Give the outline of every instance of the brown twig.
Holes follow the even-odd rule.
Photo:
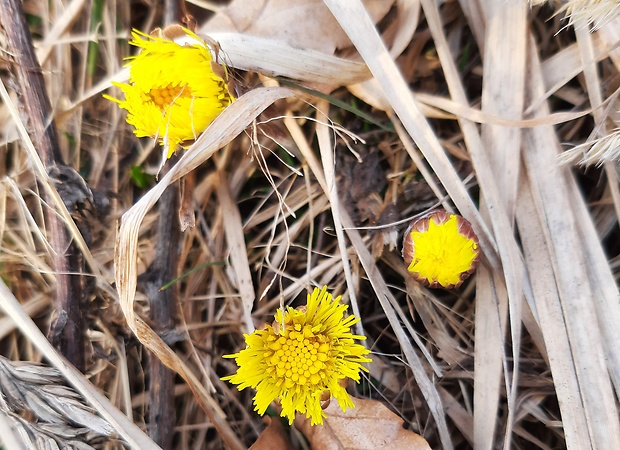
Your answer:
[[[57,130],[53,121],[51,104],[46,89],[42,69],[35,55],[31,36],[26,22],[21,0],[5,0],[0,8],[0,23],[7,37],[8,49],[12,56],[12,67],[16,86],[25,115],[28,119],[29,130],[34,144],[48,172],[66,167],[61,158],[58,141]],[[54,301],[57,317],[51,332],[52,338],[57,338],[59,349],[78,369],[83,371],[85,366],[83,325],[81,309],[82,293],[80,271],[80,256],[58,214],[49,207],[44,208],[46,235],[51,247],[51,265],[56,275]],[[40,189],[47,205],[53,204],[45,189]]]
[[[157,243],[154,261],[146,272],[144,287],[150,306],[152,324],[157,332],[164,337],[172,332],[174,325],[175,306],[179,296],[179,290],[176,284],[165,290],[159,289],[178,275],[178,256],[180,237],[180,229],[178,216],[179,206],[179,186],[176,182],[168,188],[161,197],[157,233]],[[151,357],[149,365],[150,373],[149,396],[149,436],[164,449],[171,449],[173,444],[175,416],[174,399],[174,373],[156,357]],[[181,22],[186,14],[185,2],[181,0],[165,0],[164,5],[163,22],[166,26]],[[168,161],[169,166],[173,161]]]
[[[174,320],[175,304],[178,297],[178,288],[176,284],[165,290],[159,290],[162,286],[177,276],[178,252],[180,233],[177,215],[179,202],[178,184],[175,183],[168,188],[161,197],[157,233],[157,243],[154,261],[148,269],[145,275],[144,284],[145,293],[149,299],[152,323],[158,333],[164,336],[170,333],[174,327]],[[149,366],[150,372],[149,395],[149,436],[164,449],[172,448],[174,416],[174,373],[156,357],[151,356]]]

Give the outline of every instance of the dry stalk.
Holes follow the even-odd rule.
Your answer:
[[[173,330],[176,305],[178,298],[178,285],[176,284],[167,289],[159,289],[177,276],[178,257],[180,233],[178,217],[179,201],[179,194],[178,183],[174,183],[164,192],[161,198],[157,231],[157,241],[154,261],[140,280],[143,284],[145,293],[149,299],[150,311],[150,316],[157,331],[163,335],[168,334]],[[149,434],[151,438],[165,449],[171,448],[174,429],[168,425],[174,422],[174,373],[155,356],[151,355],[149,362],[150,379],[149,388]]]
[[[157,331],[161,334],[171,334],[175,324],[174,317],[179,295],[177,283],[166,290],[160,288],[177,276],[180,244],[179,203],[179,182],[175,182],[165,191],[161,198],[157,230],[157,241],[154,261],[144,275],[144,287],[150,304],[150,316]],[[175,422],[174,387],[174,373],[158,358],[152,355],[149,361],[150,376],[149,393],[149,436],[165,449],[172,448],[174,428],[169,425]],[[166,26],[191,20],[187,13],[184,0],[165,0],[164,5],[164,22]],[[168,161],[169,167],[176,159]],[[192,193],[188,193],[191,199]]]
[[[57,132],[54,122],[49,120],[52,116],[52,109],[39,63],[35,54],[30,33],[26,23],[22,3],[17,0],[7,0],[0,9],[0,23],[7,37],[8,47],[11,54],[16,85],[30,128],[32,139],[48,172],[70,170],[61,160]],[[82,299],[81,277],[75,274],[80,273],[80,257],[76,246],[72,243],[68,232],[60,217],[49,207],[44,208],[46,234],[52,250],[51,265],[56,275],[54,301],[57,317],[52,333],[52,338],[57,340],[62,353],[80,370],[84,370],[84,342],[82,316],[80,303]],[[42,187],[43,199],[48,204],[54,204],[47,191]],[[73,180],[67,180],[69,185],[67,192],[71,190]],[[40,186],[46,181],[38,180]],[[75,173],[76,179],[81,177]]]
[[[101,443],[102,438],[115,438],[113,428],[104,420],[96,414],[94,409],[83,404],[79,395],[72,389],[63,385],[63,377],[56,369],[36,363],[14,362],[0,356],[0,410],[6,417],[22,439],[24,446],[29,449],[60,448],[85,450],[94,448],[89,444]]]

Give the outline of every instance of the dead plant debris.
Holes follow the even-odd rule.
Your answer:
[[[182,149],[168,139],[170,126],[154,126],[156,136],[137,138],[125,112],[101,94],[123,101],[121,87],[129,78],[124,59],[137,53],[128,43],[133,29],[147,34],[166,23],[161,2],[54,1],[22,3],[49,99],[62,166],[48,168],[23,102],[35,94],[15,83],[17,49],[5,23],[0,23],[0,306],[5,314],[0,319],[0,439],[4,448],[160,448],[153,438],[171,448],[392,448],[615,448],[619,440],[620,347],[616,328],[620,324],[618,142],[620,123],[620,23],[617,1],[399,1],[279,0],[215,2],[189,1],[179,22],[197,33],[205,61],[213,59],[216,83],[229,104],[202,134],[186,122]],[[223,357],[245,349],[244,335],[273,320],[277,307],[300,307],[315,287],[325,287],[349,306],[347,313],[362,319],[350,329],[371,352],[359,383],[343,384],[356,406],[345,411],[321,397],[325,423],[313,426],[286,408],[295,426],[279,422],[282,405],[265,401],[268,426],[254,410],[252,389],[239,390],[221,379],[233,375],[238,366]],[[476,273],[449,283],[456,289],[430,289],[412,279],[400,254],[406,225],[438,209],[465,218],[476,236]],[[84,317],[75,331],[85,338],[85,373],[79,376],[44,338],[73,323],[55,309],[58,279],[65,251],[78,255],[79,305]],[[181,180],[187,229],[170,242],[178,256],[176,264],[145,279],[147,268],[167,265],[156,256],[163,239],[158,222],[168,188]],[[156,358],[172,370],[171,423],[153,432],[153,377],[149,362]],[[169,327],[152,318],[152,297],[161,287],[174,301]],[[172,84],[154,89],[184,99],[187,117],[193,117],[192,89]],[[69,240],[63,250],[52,245],[57,220]],[[159,173],[162,157],[159,142],[177,156]],[[163,214],[163,220],[180,220],[174,211]],[[160,67],[183,78],[184,69]],[[316,329],[305,338],[320,339]]]

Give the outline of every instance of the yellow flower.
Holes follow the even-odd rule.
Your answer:
[[[213,60],[212,51],[207,43],[189,30],[177,26],[171,28],[177,35],[176,40],[150,36],[134,30],[131,44],[142,49],[138,55],[129,59],[128,65],[130,73],[129,84],[113,83],[121,89],[125,96],[124,101],[103,95],[128,111],[127,122],[135,127],[134,133],[139,137],[155,137],[167,150],[167,157],[171,156],[177,145],[187,146],[189,142],[195,140],[207,127],[233,100],[224,79],[213,71],[219,67]],[[167,29],[161,34],[166,34]]]
[[[409,227],[405,234],[403,249],[403,256],[408,267],[408,271],[421,283],[434,287],[442,286],[448,288],[458,287],[475,269],[479,255],[479,245],[478,240],[468,221],[459,216],[442,211],[436,211],[427,216],[417,220]]]
[[[354,405],[349,395],[339,382],[349,377],[359,383],[361,369],[367,371],[361,364],[372,360],[364,356],[370,352],[365,347],[354,342],[366,337],[351,334],[350,328],[361,319],[354,316],[343,316],[348,306],[339,303],[341,296],[334,299],[325,286],[322,290],[316,289],[308,297],[307,306],[299,309],[288,307],[284,313],[278,308],[274,323],[245,336],[246,348],[237,354],[223,356],[235,359],[239,369],[235,374],[221,379],[237,385],[239,390],[249,387],[257,390],[254,400],[255,409],[260,415],[264,414],[270,403],[279,398],[282,409],[281,416],[287,417],[291,425],[297,411],[311,419],[311,425],[322,424],[325,416],[321,406],[323,392],[336,399],[343,411]]]

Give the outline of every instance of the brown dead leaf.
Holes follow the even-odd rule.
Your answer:
[[[317,50],[330,55],[337,49],[351,47],[351,42],[322,0],[268,0],[248,2],[247,0],[233,0],[227,7],[223,9],[210,20],[205,29],[207,33],[220,32],[238,32],[250,35],[269,38],[284,42],[296,48]],[[382,19],[391,8],[393,1],[379,0],[365,0],[364,5],[375,23]]]
[[[293,448],[292,444],[286,431],[279,418],[272,418],[266,415],[263,420],[268,424],[267,428],[264,430],[256,441],[248,450],[288,450]]]
[[[309,441],[313,450],[374,450],[388,447],[392,450],[430,450],[430,446],[425,439],[413,432],[402,428],[403,420],[378,401],[353,398],[356,407],[343,412],[336,401],[332,401],[324,411],[327,415],[322,426],[310,426],[310,420],[298,417],[295,424],[304,434]]]

